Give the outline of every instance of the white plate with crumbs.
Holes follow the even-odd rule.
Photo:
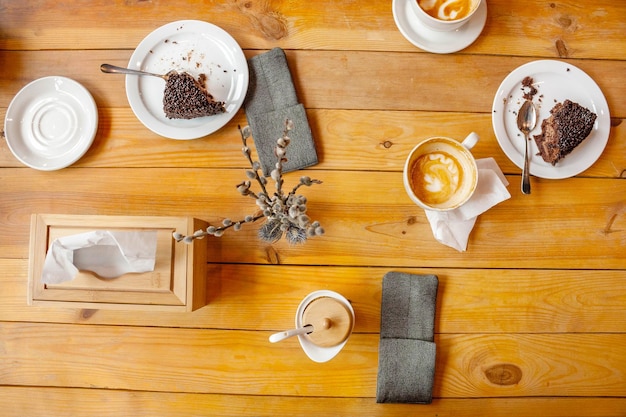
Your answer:
[[[16,158],[25,165],[38,170],[47,171],[62,169],[78,161],[89,149],[96,135],[98,124],[98,113],[96,104],[92,96],[86,88],[74,80],[59,76],[49,76],[32,81],[21,89],[12,100],[7,110],[5,121],[5,136],[9,148]]]
[[[165,80],[157,77],[126,75],[126,92],[129,103],[137,118],[149,129],[155,133],[167,138],[184,140],[201,138],[219,130],[231,120],[243,104],[247,91],[249,79],[248,65],[242,50],[236,41],[224,30],[207,22],[192,20],[184,20],[170,23],[158,28],[141,41],[131,57],[128,68],[160,74],[165,74],[172,70],[188,73],[197,79],[202,74],[206,75],[206,88],[216,100],[225,102],[226,113],[192,119],[167,119],[163,109],[163,95],[165,87]]]
[[[492,123],[498,143],[509,159],[521,169],[523,165],[524,151],[524,137],[517,127],[517,113],[525,99],[523,94],[529,90],[522,86],[522,79],[530,76],[537,91],[533,98],[538,112],[537,124],[530,134],[529,146],[530,162],[530,174],[537,177],[549,179],[560,179],[572,177],[586,170],[600,157],[608,141],[610,129],[610,116],[607,102],[602,92],[593,79],[580,69],[568,63],[554,60],[539,60],[522,65],[510,73],[501,84],[494,99],[492,111]],[[533,136],[541,134],[541,123],[550,116],[550,111],[557,102],[562,102],[567,99],[576,102],[596,114],[597,118],[590,134],[580,145],[562,159],[554,166],[544,161],[538,154],[538,149]]]

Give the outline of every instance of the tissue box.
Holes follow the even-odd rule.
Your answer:
[[[28,304],[76,308],[184,311],[192,311],[206,305],[207,239],[196,240],[193,244],[176,243],[172,237],[174,231],[191,235],[195,230],[207,228],[207,223],[197,219],[184,217],[68,215],[48,214],[33,214],[31,221],[28,298]],[[129,273],[113,279],[103,279],[90,272],[80,271],[74,280],[52,285],[41,283],[41,275],[45,258],[50,244],[59,237],[88,232],[96,230],[117,230],[121,231],[144,230],[157,230],[156,264],[153,271],[142,273]]]

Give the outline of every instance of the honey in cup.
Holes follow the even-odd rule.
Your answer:
[[[410,197],[423,208],[437,210],[449,210],[460,206],[470,198],[477,184],[477,172],[475,160],[467,148],[462,144],[452,139],[441,137],[434,137],[426,140],[417,146],[408,157],[404,174],[405,187]],[[477,139],[476,134],[472,134],[465,140],[473,143],[468,143],[468,148],[471,148]]]
[[[462,19],[468,16],[473,10],[475,6],[475,0],[416,0],[420,8],[433,18],[445,21],[450,21]]]

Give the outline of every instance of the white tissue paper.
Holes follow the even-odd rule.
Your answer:
[[[462,252],[466,250],[469,237],[478,216],[497,204],[512,197],[506,188],[509,184],[493,157],[476,160],[478,171],[478,181],[476,190],[470,199],[460,207],[451,211],[440,212],[429,210],[424,210],[436,240],[443,244]]]
[[[44,262],[41,281],[45,284],[57,284],[74,279],[80,270],[91,271],[103,278],[115,278],[128,273],[140,273],[154,270],[157,244],[157,231],[113,231],[97,230],[89,232],[62,237],[55,239],[50,246]]]

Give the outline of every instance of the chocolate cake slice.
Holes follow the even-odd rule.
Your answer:
[[[539,150],[539,154],[545,162],[549,162],[553,165],[570,153],[587,138],[593,128],[597,115],[586,108],[576,103],[566,99],[563,103],[557,103],[550,111],[551,115],[542,122],[542,131],[540,135],[535,135],[534,138]]]
[[[166,117],[173,119],[191,119],[199,117],[215,115],[225,112],[224,102],[216,101],[213,97],[207,90],[205,86],[206,76],[202,73],[198,80],[189,74],[184,72],[180,73],[172,71],[167,74],[168,76],[164,93],[163,103],[163,107]]]

